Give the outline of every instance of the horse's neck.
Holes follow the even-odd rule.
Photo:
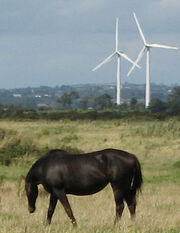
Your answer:
[[[27,181],[32,184],[39,184],[40,183],[39,178],[40,180],[40,177],[37,171],[37,169],[34,169],[34,168],[30,170],[27,176]]]

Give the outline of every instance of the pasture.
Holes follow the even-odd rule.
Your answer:
[[[0,227],[0,233],[8,233],[13,231],[15,233],[54,233],[58,232],[67,233],[73,232],[82,233],[114,233],[118,232],[125,233],[180,233],[180,227],[180,122],[174,119],[166,121],[133,121],[129,120],[95,121],[70,121],[66,120],[56,121],[29,121],[25,122],[11,121],[0,121]],[[141,162],[144,181],[142,192],[139,196],[136,215],[136,220],[132,222],[129,218],[129,213],[126,206],[121,220],[114,228],[113,224],[115,213],[115,206],[111,187],[107,186],[104,190],[94,195],[81,197],[73,196],[69,196],[69,200],[73,211],[78,223],[78,229],[73,229],[68,217],[65,213],[63,208],[59,203],[54,214],[51,226],[43,226],[45,220],[49,201],[47,193],[40,187],[40,193],[37,202],[37,211],[33,214],[28,213],[26,197],[24,191],[24,182],[21,176],[26,174],[33,162],[47,151],[55,148],[65,149],[71,152],[89,152],[106,148],[113,148],[125,150],[135,154]]]

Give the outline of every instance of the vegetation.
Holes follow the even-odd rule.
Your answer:
[[[61,109],[68,108],[79,109],[84,108],[82,109],[92,108],[96,109],[96,103],[95,99],[100,96],[106,94],[110,96],[113,103],[117,102],[116,101],[116,83],[111,83],[109,84],[91,84],[62,86],[50,87],[42,86],[34,88],[33,87],[14,89],[4,90],[6,89],[0,89],[0,104],[4,105],[8,105],[21,106],[22,108],[49,109]],[[124,83],[122,90],[122,101],[127,103],[131,105],[131,99],[136,98],[138,104],[144,103],[145,89],[145,84],[136,84]],[[157,98],[166,103],[170,92],[174,86],[159,85],[152,83],[151,86],[151,90],[152,98]]]
[[[74,91],[69,92],[71,93],[65,93],[59,98],[58,98],[57,102],[63,105],[64,108],[71,108],[72,106],[73,99],[74,100],[78,98],[78,93]]]
[[[4,119],[8,118],[9,119],[23,120],[36,119],[55,120],[64,119],[77,120],[81,119],[92,120],[102,119],[106,120],[115,119],[121,119],[125,118],[132,119],[149,120],[160,119],[162,120],[170,118],[173,116],[179,117],[180,113],[180,86],[176,86],[169,95],[167,102],[163,102],[163,101],[157,98],[153,98],[151,101],[148,109],[145,108],[143,103],[138,103],[138,100],[136,98],[132,97],[129,102],[123,102],[119,107],[114,103],[112,97],[107,94],[102,94],[98,96],[93,99],[91,95],[86,95],[80,98],[79,94],[75,91],[71,91],[67,93],[62,94],[60,98],[57,99],[57,103],[61,106],[62,109],[58,109],[50,108],[46,105],[41,104],[38,109],[36,108],[25,108],[21,106],[9,105],[0,105],[0,118]]]
[[[94,103],[95,103],[95,107],[98,109],[110,109],[114,107],[112,106],[114,106],[110,95],[106,94],[102,94],[104,95],[101,95],[95,98]]]
[[[114,233],[118,232],[127,233],[153,233],[157,232],[162,233],[180,233],[180,227],[179,213],[180,199],[179,195],[180,189],[180,160],[179,156],[180,146],[180,122],[174,118],[165,121],[153,120],[149,121],[145,120],[138,121],[132,118],[128,119],[103,120],[94,121],[90,120],[78,120],[74,121],[66,120],[51,121],[41,120],[22,121],[0,120],[0,219],[1,233],[8,233],[12,231],[16,233],[33,233],[44,232],[53,233],[57,232],[98,233]],[[113,196],[110,186],[97,194],[85,197],[69,196],[70,201],[79,225],[74,231],[61,205],[58,204],[51,227],[44,227],[43,222],[46,216],[48,205],[48,195],[40,187],[40,194],[37,203],[37,210],[35,214],[29,215],[27,208],[27,203],[24,191],[24,183],[21,176],[26,174],[33,162],[47,151],[56,148],[61,148],[74,153],[80,153],[103,149],[111,147],[126,150],[137,155],[142,165],[144,180],[143,190],[138,199],[137,216],[135,222],[130,221],[128,211],[126,206],[122,219],[117,226],[113,227],[114,213],[115,215]]]

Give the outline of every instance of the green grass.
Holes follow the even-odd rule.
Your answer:
[[[125,233],[180,233],[180,215],[179,211],[180,201],[180,162],[179,158],[180,146],[180,122],[175,120],[163,121],[133,121],[125,120],[71,121],[66,120],[56,121],[30,121],[24,122],[0,121],[0,227],[0,233],[14,232],[15,233],[38,233],[42,232],[53,233],[59,232],[66,233],[68,232],[85,233],[114,233],[118,232]],[[68,196],[79,225],[76,230],[73,229],[69,220],[60,204],[59,203],[53,217],[53,221],[51,227],[45,227],[42,222],[45,220],[48,206],[48,197],[41,188],[37,203],[37,212],[30,216],[27,210],[27,202],[24,191],[24,182],[22,176],[26,175],[29,169],[35,161],[47,151],[55,148],[59,148],[67,150],[73,153],[81,153],[104,149],[105,148],[114,148],[126,150],[137,155],[141,163],[143,172],[144,182],[142,193],[138,196],[137,217],[135,222],[129,221],[129,214],[126,207],[120,222],[117,226],[113,227],[114,213],[114,203],[112,191],[109,186],[97,194],[85,197]],[[8,158],[9,162],[5,162]]]
[[[15,166],[15,165],[8,167],[10,166],[1,165],[0,168],[1,166],[0,173],[0,182],[11,181],[17,181],[21,180],[21,177],[24,176],[25,176],[25,173],[26,175],[29,169],[31,167],[27,165],[25,166]]]

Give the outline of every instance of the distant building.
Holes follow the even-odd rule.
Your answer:
[[[20,94],[13,94],[13,97],[17,98],[21,98],[23,96]]]
[[[51,97],[51,95],[49,94],[44,94],[44,97]]]
[[[51,108],[48,104],[44,103],[41,103],[37,104],[37,107],[42,110],[47,110]]]

